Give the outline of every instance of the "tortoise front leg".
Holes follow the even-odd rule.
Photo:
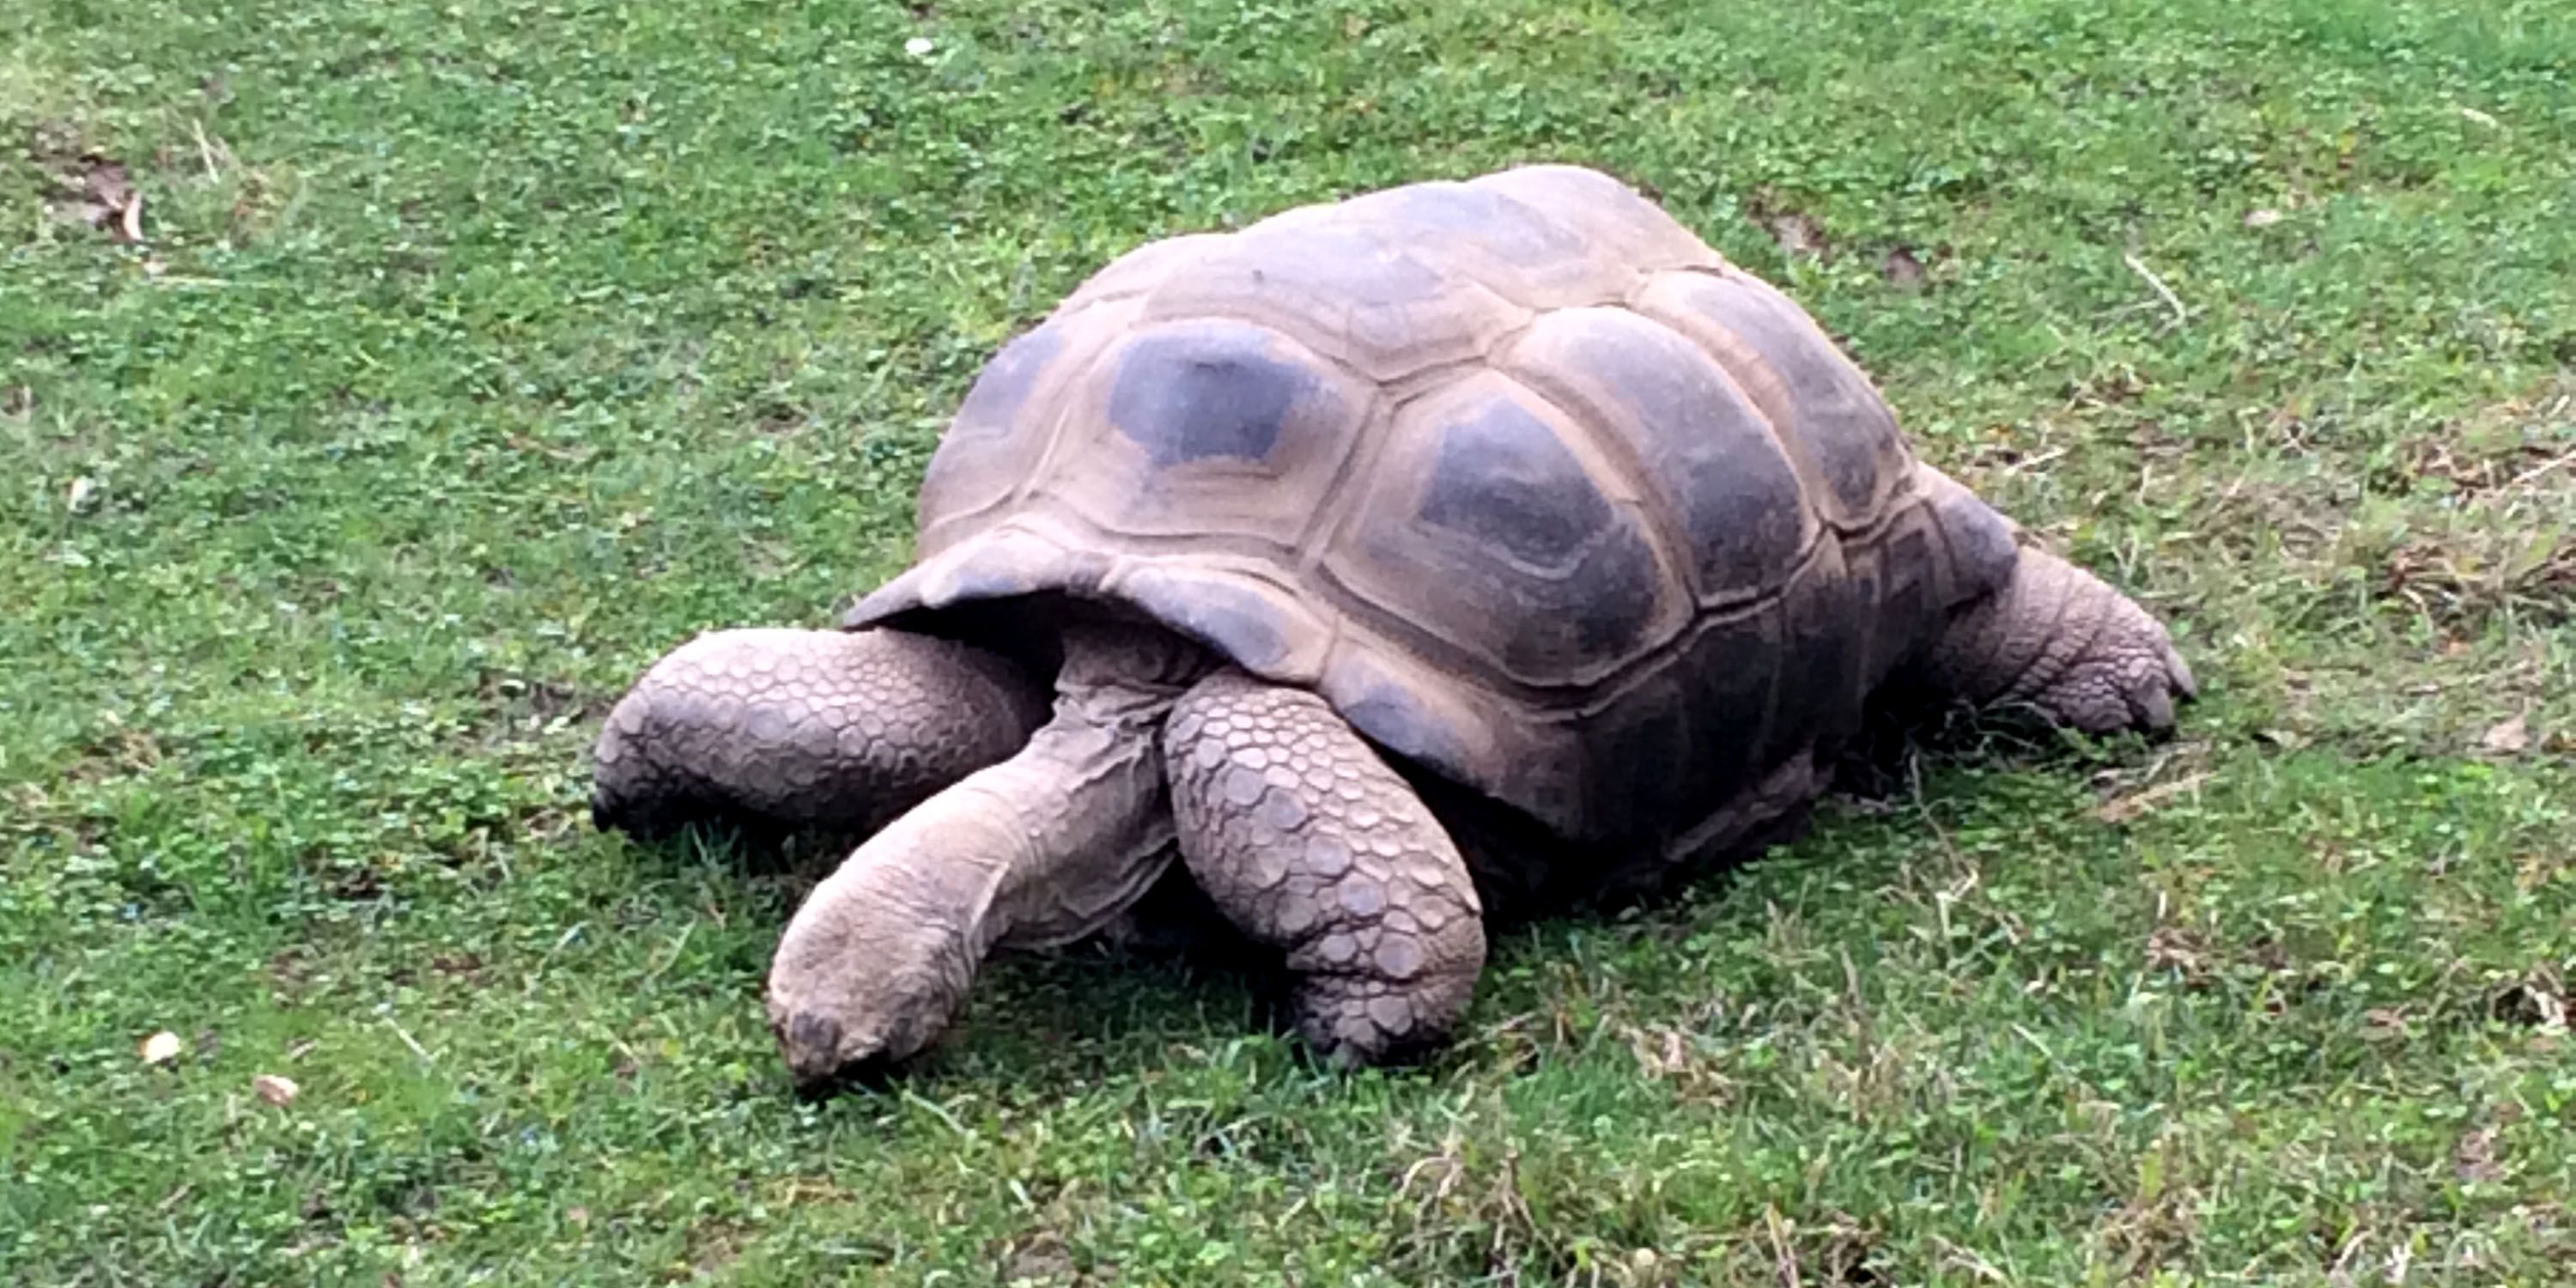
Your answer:
[[[1179,846],[1192,875],[1240,931],[1285,953],[1298,982],[1294,1004],[1301,1036],[1326,1057],[1366,1064],[1400,1059],[1445,1043],[1468,1005],[1486,953],[1479,900],[1458,849],[1418,797],[1319,697],[1227,670],[1201,681],[1177,702],[1165,728],[1164,753]]]
[[[2031,708],[2052,722],[2099,735],[2133,728],[2160,734],[2173,728],[2175,701],[2191,699],[2197,689],[2190,668],[2174,647],[2164,626],[2137,604],[2090,573],[2044,550],[2027,546],[2019,551],[2011,578],[2001,589],[1956,611],[1927,658],[1930,677],[1940,688],[1979,705]]]
[[[1046,716],[1044,692],[1001,657],[969,646],[908,632],[739,629],[703,634],[658,661],[611,712],[594,752],[593,821],[643,837],[666,834],[694,821],[727,820],[767,829],[863,834],[874,830],[932,794],[1019,749]]]

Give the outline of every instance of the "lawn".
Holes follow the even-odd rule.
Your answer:
[[[913,3],[21,0],[0,11],[0,1138],[0,1281],[33,1284],[954,1283],[2536,1284],[2576,1278],[2576,408],[2576,9],[2559,0],[1746,0],[1742,3]],[[1814,310],[1883,384],[1920,451],[2170,618],[2208,693],[2164,745],[1969,738],[1825,809],[1807,838],[1668,901],[1509,930],[1458,1049],[1418,1072],[1337,1075],[1311,1068],[1225,973],[1082,954],[997,966],[954,1040],[913,1078],[818,1105],[795,1100],[763,1024],[758,985],[800,880],[709,841],[645,849],[590,830],[584,757],[598,717],[644,663],[705,626],[813,623],[905,563],[914,487],[945,416],[993,349],[1120,249],[1370,187],[1544,158],[1609,168]]]

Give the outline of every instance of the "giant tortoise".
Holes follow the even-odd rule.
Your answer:
[[[2194,682],[2159,622],[1912,455],[1882,397],[1807,314],[1617,180],[1581,167],[1541,166],[1391,189],[1136,248],[1097,273],[984,369],[937,448],[919,492],[917,562],[825,631],[754,629],[705,633],[654,664],[611,714],[595,749],[595,820],[643,836],[716,816],[865,837],[792,918],[767,981],[768,1016],[798,1083],[816,1087],[920,1052],[953,1020],[989,951],[1066,944],[1118,921],[1166,874],[1195,885],[1245,939],[1284,958],[1298,1032],[1329,1059],[1372,1063],[1423,1054],[1452,1035],[1480,972],[1497,899],[1560,900],[1754,848],[1812,801],[1873,696],[1892,686],[2028,711],[2081,731],[2166,730]]]

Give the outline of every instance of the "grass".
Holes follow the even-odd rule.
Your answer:
[[[2576,1278],[2576,1060],[2564,1022],[2576,943],[2576,12],[2553,0],[2284,0],[1386,4],[853,4],[36,0],[0,11],[0,898],[0,1279],[29,1284],[728,1282],[2167,1284],[2547,1283]],[[1808,839],[1662,905],[1514,932],[1454,1054],[1417,1074],[1325,1076],[1264,1030],[1237,982],[1081,955],[996,968],[963,1032],[920,1078],[816,1107],[790,1098],[757,1008],[758,979],[796,888],[715,848],[633,849],[583,821],[583,756],[596,717],[646,661],[701,626],[821,620],[906,560],[912,490],[944,416],[995,345],[1120,248],[1374,185],[1535,158],[1612,168],[1813,308],[1885,385],[1921,450],[2173,619],[2210,692],[2171,745],[1980,749],[1922,762],[1919,789],[1834,805]],[[109,160],[146,196],[139,246],[64,217]],[[135,1044],[166,1028],[181,1054],[147,1066]]]

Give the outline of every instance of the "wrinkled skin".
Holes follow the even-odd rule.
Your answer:
[[[1459,848],[1406,782],[1319,697],[1250,677],[1156,627],[1079,625],[1067,629],[1051,719],[1035,682],[989,651],[897,632],[731,631],[690,643],[648,673],[612,716],[598,748],[596,812],[603,825],[651,834],[699,816],[764,815],[783,825],[886,823],[815,890],[783,936],[767,986],[772,1024],[799,1085],[818,1090],[916,1054],[936,1040],[962,1008],[979,964],[994,948],[1059,944],[1098,931],[1135,904],[1179,850],[1190,876],[1243,935],[1282,953],[1298,981],[1293,1003],[1300,1034],[1326,1057],[1355,1064],[1398,1060],[1440,1047],[1464,1015],[1485,953],[1481,907]],[[1919,667],[1933,685],[1969,702],[2016,707],[2087,732],[2166,731],[2194,681],[2160,623],[2095,577],[2030,548],[2003,589],[1958,609]]]
[[[2175,700],[2193,697],[2197,681],[2161,626],[2139,606],[2091,574],[2044,550],[2024,549],[2013,578],[2001,592],[1962,609],[1925,661],[1930,680],[1940,689],[1981,707],[2021,707],[2049,722],[2099,735],[2133,728],[2160,733],[2173,727]]]
[[[1171,833],[1157,732],[1183,684],[1208,666],[1201,652],[1161,633],[1134,628],[1082,628],[1068,632],[1054,715],[1012,758],[974,772],[872,836],[815,890],[791,922],[776,953],[767,991],[770,1021],[798,1083],[814,1088],[913,1055],[934,1040],[963,1005],[976,968],[995,946],[1044,948],[1091,935],[1137,902],[1169,863]]]

